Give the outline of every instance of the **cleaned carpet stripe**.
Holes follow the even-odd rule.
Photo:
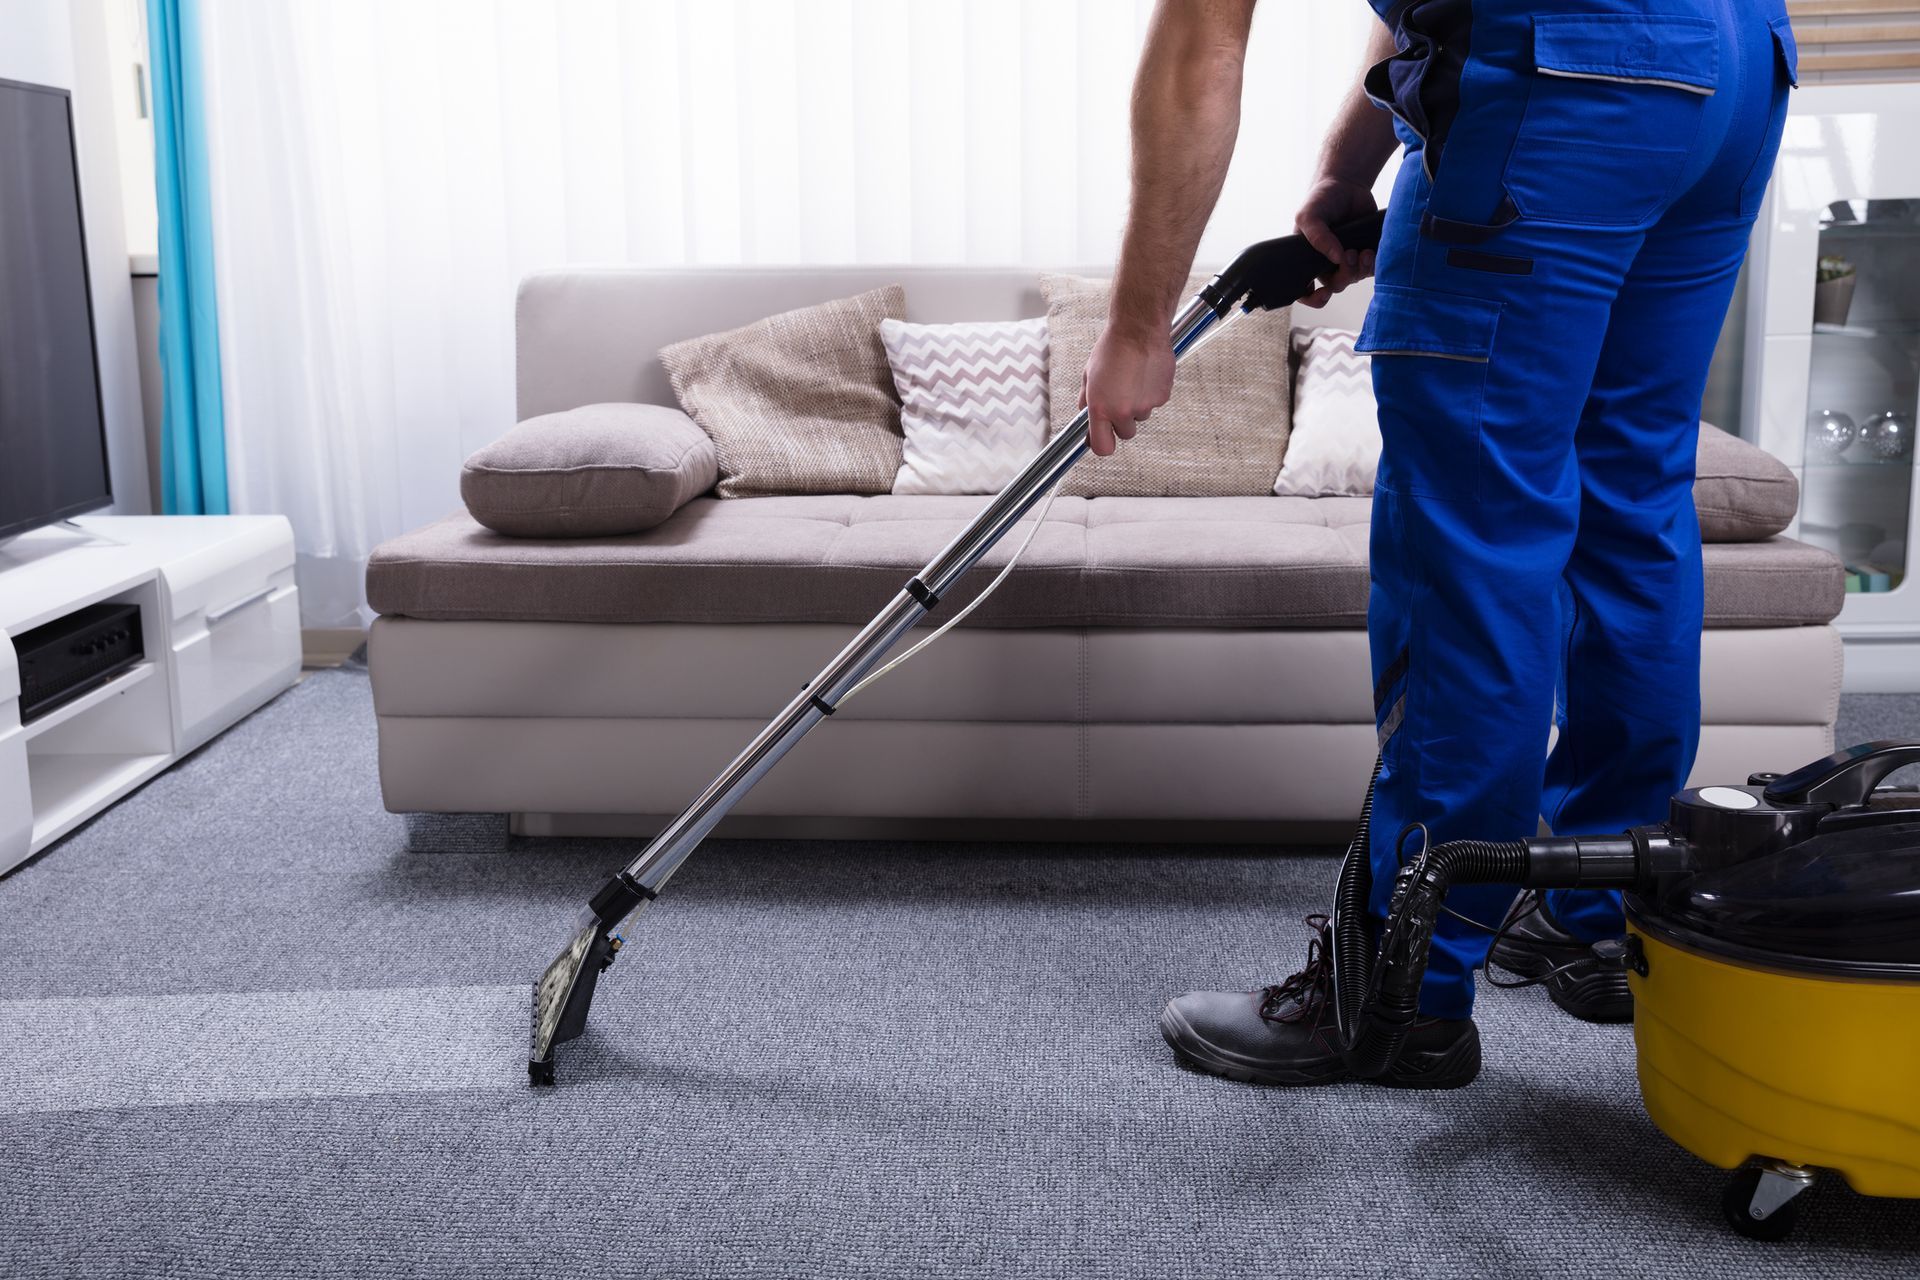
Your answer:
[[[168,996],[34,999],[0,1002],[0,1060],[8,1064],[9,1083],[0,1093],[0,1113],[72,1111],[248,1100],[343,1097],[510,1087],[524,1088],[529,990],[523,985],[193,994]]]

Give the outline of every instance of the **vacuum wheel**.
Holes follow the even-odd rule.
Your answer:
[[[1795,1225],[1798,1205],[1791,1200],[1773,1207],[1764,1217],[1755,1217],[1752,1212],[1754,1201],[1765,1171],[1757,1167],[1745,1167],[1734,1172],[1727,1182],[1722,1198],[1723,1215],[1734,1232],[1749,1239],[1768,1242],[1780,1242],[1789,1237]]]

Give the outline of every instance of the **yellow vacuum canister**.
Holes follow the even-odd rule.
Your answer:
[[[1920,1198],[1920,889],[1920,811],[1865,807],[1828,816],[1810,839],[1700,873],[1657,895],[1629,895],[1627,962],[1634,996],[1638,1076],[1646,1109],[1658,1127],[1688,1151],[1717,1166],[1740,1171],[1729,1185],[1724,1207],[1731,1226],[1762,1240],[1783,1238],[1793,1227],[1794,1197],[1822,1171],[1834,1171],[1862,1195]]]
[[[1792,1230],[1799,1195],[1827,1170],[1867,1196],[1920,1197],[1920,796],[1881,785],[1896,771],[1920,763],[1920,742],[1888,740],[1850,746],[1786,774],[1753,773],[1744,784],[1690,788],[1671,797],[1666,821],[1614,834],[1429,842],[1421,823],[1407,827],[1384,921],[1369,935],[1371,790],[1337,882],[1333,920],[1333,1001],[1346,1070],[1359,1080],[1379,1079],[1394,1065],[1419,1014],[1419,996],[1438,922],[1451,888],[1466,883],[1623,890],[1628,934],[1593,944],[1593,961],[1626,969],[1633,1000],[1639,1082],[1646,1109],[1659,1128],[1694,1155],[1734,1172],[1722,1201],[1729,1226],[1750,1238],[1780,1240]]]

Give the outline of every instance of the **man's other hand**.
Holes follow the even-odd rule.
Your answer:
[[[1090,445],[1093,454],[1102,457],[1113,455],[1119,440],[1130,440],[1152,411],[1169,401],[1172,389],[1175,363],[1169,334],[1163,329],[1155,336],[1138,336],[1126,333],[1109,321],[1096,342],[1084,371],[1080,406],[1089,409]]]
[[[1296,228],[1316,250],[1340,266],[1332,275],[1321,276],[1321,286],[1299,301],[1304,305],[1317,308],[1325,305],[1332,295],[1373,274],[1376,254],[1371,250],[1357,251],[1346,248],[1331,229],[1374,212],[1377,206],[1369,188],[1337,177],[1323,176],[1314,184],[1295,220]]]

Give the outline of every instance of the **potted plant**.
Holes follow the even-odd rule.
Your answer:
[[[1818,259],[1814,303],[1814,322],[1841,326],[1846,323],[1856,283],[1855,267],[1849,260],[1837,257],[1822,257]]]

